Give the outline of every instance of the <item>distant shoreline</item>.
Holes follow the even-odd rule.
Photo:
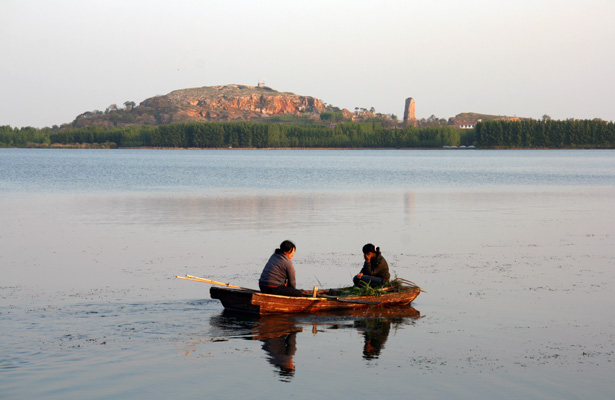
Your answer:
[[[453,147],[449,146],[439,147],[401,147],[397,148],[387,147],[262,147],[209,147],[205,148],[197,147],[162,147],[150,146],[128,147],[118,147],[113,145],[97,144],[78,144],[62,144],[44,145],[36,144],[31,146],[9,147],[0,147],[0,149],[43,149],[104,150],[189,150],[193,151],[222,150],[227,150],[231,151],[236,150],[338,150],[416,150],[432,151],[434,150],[461,151],[465,151],[480,150],[484,151],[493,150],[615,150],[614,148],[594,147],[561,147],[555,148],[551,147],[533,148],[513,147],[481,148],[476,146],[460,147]]]

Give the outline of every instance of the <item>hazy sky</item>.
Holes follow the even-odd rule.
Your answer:
[[[462,112],[470,112],[540,118],[546,113],[555,119],[580,118],[615,120],[615,0],[402,0],[396,1],[274,0],[244,1],[223,0],[0,0],[0,125],[45,127],[70,122],[79,114],[130,101],[138,102],[178,89],[229,84],[255,85],[260,81],[276,90],[311,96],[341,108],[374,107],[377,112],[402,116],[406,97],[415,98],[417,118],[448,118]]]

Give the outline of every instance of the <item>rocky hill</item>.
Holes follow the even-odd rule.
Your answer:
[[[287,92],[279,92],[263,85],[253,86],[233,84],[229,85],[185,89],[173,91],[165,95],[148,98],[137,105],[133,102],[126,102],[122,108],[112,104],[104,111],[89,111],[78,116],[72,123],[63,125],[63,128],[75,127],[100,126],[110,128],[137,125],[159,125],[184,122],[227,121],[247,121],[264,120],[282,116],[298,116],[317,119],[328,109],[321,100],[308,96],[302,96]],[[472,113],[461,113],[447,120],[434,117],[419,120],[419,127],[467,124],[474,124],[479,120],[485,121],[494,119],[517,120],[520,118]],[[345,121],[362,121],[378,118],[390,127],[395,125],[395,121],[382,114],[377,114],[363,109],[352,112],[332,107],[331,110],[337,110]],[[322,118],[326,122],[332,119]]]
[[[320,100],[307,96],[302,96],[287,92],[279,92],[263,85],[256,86],[234,85],[225,85],[177,90],[162,96],[157,96],[144,100],[138,106],[131,102],[125,102],[125,108],[110,106],[105,112],[97,111],[83,113],[76,118],[71,125],[75,127],[81,127],[93,125],[100,126],[153,125],[192,121],[240,121],[251,120],[283,115],[299,115],[317,118],[326,108]]]

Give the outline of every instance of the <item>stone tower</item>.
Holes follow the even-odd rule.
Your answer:
[[[415,102],[413,98],[407,98],[405,102],[404,115],[403,121],[407,125],[417,126],[417,120],[415,114]]]

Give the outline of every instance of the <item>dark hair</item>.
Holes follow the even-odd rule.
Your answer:
[[[373,244],[369,243],[365,245],[364,245],[362,249],[363,254],[374,253],[378,254],[379,252],[380,254],[380,249],[379,247],[375,247]]]
[[[295,244],[291,241],[290,240],[286,240],[281,243],[279,248],[275,250],[275,253],[278,254],[283,253],[287,253],[291,251],[296,248]]]

